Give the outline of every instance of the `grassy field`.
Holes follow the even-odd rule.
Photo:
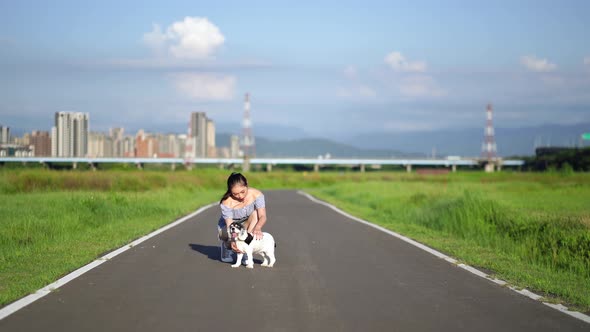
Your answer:
[[[207,204],[217,201],[224,192],[228,171],[213,169],[199,169],[189,172],[120,170],[110,171],[51,171],[40,169],[0,169],[0,305],[5,305],[46,285],[111,250],[115,249]],[[247,175],[252,184],[266,189],[312,187],[335,183],[338,175],[323,175],[303,173],[277,173],[272,174],[254,173]],[[344,176],[351,179],[359,175]]]
[[[578,174],[567,176],[556,174],[528,174],[510,173],[506,174],[456,174],[426,177],[410,176],[400,181],[368,181],[360,183],[343,182],[308,191],[352,214],[415,239],[519,287],[525,287],[546,296],[546,300],[552,302],[563,302],[581,311],[590,311],[590,174]]]
[[[251,185],[260,189],[301,188],[358,216],[425,243],[467,263],[481,268],[513,284],[546,294],[550,301],[561,301],[582,311],[590,310],[590,174],[556,174],[506,173],[486,174],[474,172],[427,176],[402,172],[333,173],[279,172],[267,173],[256,172],[247,174]],[[138,171],[134,170],[88,171],[5,170],[0,171],[0,305],[5,305],[51,282],[100,256],[206,204],[216,201],[222,193],[229,170],[199,169],[191,171]]]

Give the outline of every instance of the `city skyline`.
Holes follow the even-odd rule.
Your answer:
[[[50,4],[8,0],[0,5],[0,122],[22,132],[45,127],[43,115],[62,111],[89,112],[93,114],[93,128],[102,132],[112,127],[140,128],[149,122],[156,128],[186,128],[186,113],[205,110],[217,123],[240,123],[242,115],[242,95],[247,91],[252,92],[252,114],[256,136],[265,134],[255,130],[257,126],[282,126],[298,128],[308,136],[332,138],[374,132],[393,133],[471,128],[482,128],[485,124],[484,104],[494,103],[495,125],[503,128],[588,122],[590,118],[590,46],[586,40],[590,25],[584,15],[590,8],[587,1],[533,1],[478,3],[463,1],[421,1],[413,3],[372,1],[304,2],[288,5],[260,1],[212,3],[171,1],[164,7],[142,2],[103,2],[84,5],[74,1],[55,1]]]
[[[140,129],[134,134],[126,136],[124,127],[115,127],[109,128],[108,132],[90,130],[90,114],[82,112],[55,112],[54,117],[54,125],[48,130],[41,130],[37,129],[24,133],[20,136],[11,133],[11,127],[0,123],[0,156],[33,157],[90,157],[94,158],[111,157],[182,158],[188,159],[195,158],[231,158],[239,157],[242,153],[237,143],[239,139],[237,135],[232,135],[228,146],[216,146],[216,134],[214,121],[206,116],[206,112],[193,112],[189,114],[189,125],[186,133],[172,133],[150,132]]]

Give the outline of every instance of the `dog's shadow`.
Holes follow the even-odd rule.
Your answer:
[[[220,255],[220,247],[218,246],[204,245],[191,243],[189,245],[191,249],[200,253],[206,256],[211,260],[220,261],[221,256]],[[253,260],[255,264],[261,264],[262,260],[256,258],[256,256]],[[234,260],[235,258],[235,253],[234,255]]]

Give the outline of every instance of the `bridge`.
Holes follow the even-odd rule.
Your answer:
[[[60,163],[71,163],[73,168],[77,168],[78,164],[88,164],[94,170],[98,164],[133,164],[140,168],[145,164],[170,164],[173,170],[178,165],[183,165],[190,169],[193,165],[202,164],[218,165],[223,166],[240,165],[247,170],[252,165],[265,165],[268,172],[272,170],[273,165],[298,165],[313,166],[315,171],[319,171],[320,167],[331,166],[357,167],[364,172],[366,167],[399,166],[405,167],[407,171],[411,172],[413,166],[439,167],[449,168],[455,172],[458,166],[467,167],[485,166],[488,171],[490,162],[484,159],[471,158],[425,159],[353,159],[337,158],[331,159],[297,158],[195,158],[188,159],[178,158],[100,158],[78,157],[0,157],[0,164],[9,163],[38,163],[48,165]],[[504,167],[519,167],[525,164],[523,160],[505,160],[497,158],[491,162],[495,168],[500,169]]]

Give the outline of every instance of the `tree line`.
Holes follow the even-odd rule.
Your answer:
[[[544,147],[535,149],[535,156],[521,157],[525,162],[522,170],[535,171],[546,171],[581,172],[590,171],[590,147],[574,148],[550,147]]]

